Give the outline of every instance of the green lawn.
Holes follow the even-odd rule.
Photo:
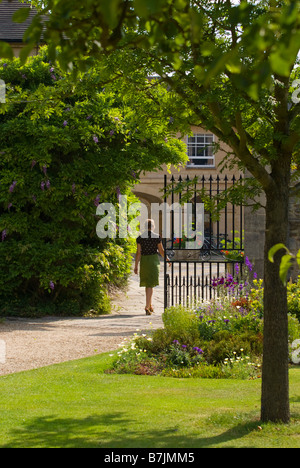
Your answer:
[[[107,368],[111,358],[105,354],[95,357],[2,377],[0,383],[1,404],[0,411],[0,448],[39,448],[53,447],[68,448],[146,448],[283,447],[300,448],[300,368],[291,370],[291,403],[292,421],[290,425],[259,424],[260,404],[260,381],[181,379],[125,375],[108,375],[103,373],[103,369]]]

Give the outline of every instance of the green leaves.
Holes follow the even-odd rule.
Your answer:
[[[280,243],[272,247],[269,252],[268,257],[269,261],[272,263],[276,262],[275,261],[275,256],[279,251],[284,250],[285,250],[286,254],[282,256],[279,270],[279,274],[282,282],[285,286],[287,283],[287,277],[289,269],[293,266],[295,260],[296,260],[300,268],[300,249],[296,256],[292,254],[284,244]]]
[[[20,23],[24,23],[22,22],[26,21],[29,16],[31,9],[30,7],[23,7],[25,8],[21,8],[15,12],[12,18],[13,20],[13,22]]]
[[[14,59],[13,58],[13,51],[10,45],[2,41],[0,41],[0,55],[2,58],[6,58],[10,60]]]

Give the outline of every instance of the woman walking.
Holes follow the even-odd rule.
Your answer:
[[[137,253],[136,255],[134,272],[138,275],[138,267],[140,262],[140,287],[145,287],[146,295],[146,308],[145,306],[146,315],[151,315],[154,311],[152,303],[153,293],[153,288],[159,285],[160,259],[159,261],[158,253],[163,257],[166,255],[163,247],[162,240],[159,234],[154,233],[155,225],[153,220],[150,219],[145,222],[145,231],[141,236],[137,238]]]

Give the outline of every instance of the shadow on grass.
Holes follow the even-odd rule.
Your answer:
[[[210,437],[201,437],[200,427],[198,436],[180,434],[179,429],[175,428],[160,430],[147,430],[147,424],[143,427],[136,430],[130,426],[135,423],[121,413],[108,413],[100,416],[96,415],[81,419],[77,419],[49,417],[40,417],[31,419],[24,423],[23,427],[15,430],[9,435],[10,439],[5,445],[0,446],[0,448],[163,448],[175,449],[184,448],[212,448],[220,444],[234,441],[248,435],[253,431],[257,430],[257,422],[248,422],[239,424],[220,434]]]

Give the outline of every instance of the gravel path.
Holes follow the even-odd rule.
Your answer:
[[[138,277],[131,277],[127,294],[121,294],[113,299],[114,309],[112,315],[101,316],[97,318],[70,318],[16,319],[6,319],[4,323],[0,323],[0,376],[26,370],[47,366],[56,363],[78,359],[117,349],[123,338],[132,335],[138,329],[145,331],[155,328],[162,327],[163,297],[163,286],[156,288],[155,293],[156,314],[150,317],[146,316],[144,310],[145,305],[144,290],[139,288]]]

